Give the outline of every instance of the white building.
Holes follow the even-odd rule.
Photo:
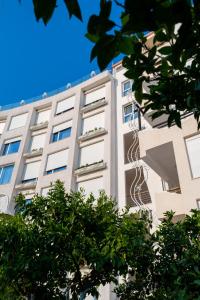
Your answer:
[[[124,77],[124,70],[120,63],[113,66],[112,73],[107,71],[94,76],[74,86],[69,85],[61,92],[45,94],[37,101],[23,101],[19,104],[1,108],[0,113],[0,209],[5,212],[14,213],[14,197],[21,191],[29,201],[35,193],[46,195],[51,184],[58,179],[63,180],[66,190],[76,190],[83,186],[87,195],[92,191],[96,197],[99,190],[104,189],[108,195],[112,195],[116,199],[120,209],[127,205],[133,210],[144,207],[150,210],[155,220],[163,217],[163,213],[167,210],[175,210],[177,219],[181,218],[193,208],[197,208],[200,204],[200,154],[200,136],[197,130],[197,126],[192,116],[187,116],[183,121],[182,131],[175,126],[168,130],[165,122],[152,123],[149,119],[142,117],[134,103],[131,94],[131,82]],[[115,299],[115,295],[107,291],[112,289],[108,286],[102,294],[102,299]]]

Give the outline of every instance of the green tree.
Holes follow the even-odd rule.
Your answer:
[[[187,217],[182,221],[177,223],[173,223],[173,213],[171,212],[166,213],[166,218],[154,234],[152,234],[152,240],[154,240],[153,253],[152,259],[148,265],[149,270],[149,274],[142,286],[136,285],[137,272],[130,280],[126,281],[117,288],[117,293],[121,300],[144,300],[148,299],[155,300],[200,300],[200,211],[193,211],[192,215]]]
[[[21,300],[28,295],[34,295],[35,300],[65,299],[66,292],[70,290],[69,299],[79,299],[80,295],[84,296],[89,294],[98,296],[98,286],[110,283],[115,283],[117,294],[121,300],[200,300],[199,294],[200,288],[200,211],[194,211],[191,216],[186,216],[185,219],[175,224],[173,222],[173,213],[169,212],[156,231],[151,234],[151,222],[144,211],[136,214],[130,214],[127,209],[124,213],[119,213],[114,202],[102,192],[96,200],[91,194],[87,199],[82,192],[76,192],[66,193],[62,183],[58,181],[52,188],[47,197],[36,195],[31,203],[27,203],[22,195],[18,196],[17,201],[18,213],[14,216],[0,215],[0,299],[7,300]],[[125,283],[119,284],[118,280],[119,276]]]
[[[100,10],[98,15],[92,15],[89,20],[87,37],[95,44],[91,53],[91,61],[96,57],[101,71],[116,57],[120,54],[124,55],[123,62],[123,66],[127,69],[126,76],[134,81],[133,90],[137,101],[144,106],[144,112],[151,111],[152,118],[156,118],[164,114],[168,115],[168,123],[169,127],[174,121],[181,128],[181,114],[186,113],[192,113],[197,121],[200,129],[199,117],[200,113],[200,50],[199,44],[200,36],[200,4],[198,0],[142,0],[99,0],[100,4]],[[49,21],[56,6],[56,1],[33,0],[37,19],[42,18],[45,24]],[[66,4],[70,16],[74,15],[81,20],[81,11],[77,0],[63,0]],[[121,9],[121,14],[116,22],[110,18],[113,6],[119,6]],[[151,43],[147,43],[147,38],[144,33],[153,32],[154,36]]]
[[[31,203],[27,203],[21,194],[17,199],[17,207],[18,213],[12,217],[2,215],[0,219],[0,290],[8,294],[13,291],[15,300],[19,296],[34,295],[36,299],[62,299],[68,290],[72,299],[78,299],[79,295],[91,294],[98,295],[98,288],[100,284],[104,285],[110,282],[117,283],[117,276],[128,273],[129,261],[134,253],[135,264],[142,263],[140,257],[151,251],[151,245],[148,221],[141,219],[139,215],[131,215],[126,211],[120,215],[114,202],[103,193],[96,199],[91,195],[87,198],[80,192],[65,193],[62,182],[57,182],[46,197],[35,195]]]

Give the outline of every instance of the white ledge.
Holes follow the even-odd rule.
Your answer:
[[[97,137],[105,134],[108,132],[104,129],[106,128],[101,128],[97,129],[93,131],[86,133],[83,135],[82,135],[78,138],[79,142],[81,142]]]
[[[43,151],[43,149],[38,149],[37,150],[27,153],[25,153],[22,155],[26,158],[30,158],[42,155]]]
[[[81,109],[81,113],[85,113],[100,107],[106,105],[108,103],[104,97],[103,99],[93,102],[85,106]]]
[[[38,124],[32,125],[30,128],[31,131],[42,129],[48,127],[48,121]]]
[[[16,189],[21,190],[28,189],[32,189],[36,187],[37,183],[37,181],[33,181],[33,182],[22,183],[15,186]]]
[[[93,164],[83,167],[80,168],[75,170],[75,175],[81,176],[82,175],[98,171],[106,168],[106,163],[104,162],[101,162]]]

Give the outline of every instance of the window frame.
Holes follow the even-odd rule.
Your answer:
[[[130,103],[123,106],[123,122],[124,124],[130,122],[128,121],[132,121],[138,119],[138,109],[135,104]],[[125,114],[125,109],[130,106],[131,106],[131,113],[129,113]],[[130,116],[130,118],[126,118],[128,117]],[[134,110],[133,108],[134,106]]]
[[[187,137],[184,139],[185,143],[186,152],[188,160],[190,171],[191,176],[192,180],[199,179],[200,177],[200,173],[196,176],[195,177],[194,171],[192,165],[192,163],[190,157],[191,157],[187,143],[187,141],[191,140],[196,139],[198,138],[200,141],[200,135],[199,133],[188,137]]]
[[[9,184],[11,180],[14,167],[14,166],[13,162],[12,164],[5,165],[0,167],[0,185]],[[3,182],[3,180],[2,176],[4,176],[3,172],[4,172],[6,168],[10,167],[11,165],[12,167],[12,169],[11,174],[9,178],[9,181],[5,182]]]
[[[55,173],[61,171],[66,170],[68,165],[69,152],[69,148],[67,148],[56,152],[48,154],[47,157],[46,161],[46,165],[44,173],[44,175],[47,175]],[[59,159],[62,158],[64,158],[64,160],[61,160],[61,163],[57,161],[56,165],[55,162],[55,156],[53,155],[59,155]],[[53,159],[53,165],[52,162],[52,156],[54,156]],[[67,159],[65,161],[65,154]],[[49,161],[50,159],[50,162]],[[50,167],[49,165],[50,164]]]
[[[198,198],[197,200],[196,198],[197,210],[200,210],[200,198]]]
[[[55,168],[56,169],[53,169],[46,171],[46,175],[48,175],[62,171],[67,169],[67,165],[63,165],[63,166]]]
[[[127,96],[132,89],[131,83],[132,85],[131,80],[124,80],[126,81],[122,82],[122,97],[123,97]],[[130,83],[130,87],[127,89],[124,88],[126,83]]]
[[[21,114],[11,116],[10,122],[9,124],[8,131],[15,130],[19,128],[22,128],[26,126],[28,119],[29,112],[25,112],[23,113],[19,113]],[[21,125],[13,128],[14,127],[10,126],[14,124],[11,122],[15,122],[13,120],[16,118],[22,118],[22,116],[24,117],[24,121],[23,125],[19,124]]]
[[[69,128],[66,128],[62,130],[55,132],[52,133],[51,142],[52,143],[58,142],[59,141],[70,137],[71,135],[71,133],[72,127],[67,127]],[[65,131],[68,131],[66,130],[70,129],[69,131],[70,133],[69,135],[62,138],[60,138],[62,133]],[[57,136],[57,139],[54,140],[54,137]]]
[[[4,143],[3,146],[2,152],[2,156],[6,156],[11,154],[18,153],[20,146],[21,140],[17,140],[12,142],[6,143]],[[17,151],[11,152],[9,152],[12,145],[12,144],[16,144],[14,143],[18,143],[18,146]],[[6,148],[7,146],[7,150]]]

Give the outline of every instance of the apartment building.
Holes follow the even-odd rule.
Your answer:
[[[148,116],[142,116],[131,92],[131,82],[124,77],[124,70],[120,62],[113,66],[112,72],[106,71],[96,75],[93,71],[88,78],[78,84],[69,84],[64,88],[52,93],[45,93],[40,97],[1,108],[0,113],[0,210],[9,213],[14,213],[15,207],[14,199],[17,194],[23,193],[29,202],[35,193],[46,195],[52,183],[58,179],[63,180],[66,190],[77,190],[83,187],[87,195],[92,191],[96,197],[102,188],[107,194],[116,198],[119,208],[122,209],[128,205],[132,211],[145,208],[151,213],[155,224],[163,217],[163,213],[167,210],[175,210],[175,218],[180,219],[193,208],[200,208],[200,144],[200,135],[197,130],[197,125],[192,116],[184,116],[182,129],[173,126],[169,129],[164,118],[152,122]],[[107,286],[101,293],[101,299],[115,299],[111,286]]]

